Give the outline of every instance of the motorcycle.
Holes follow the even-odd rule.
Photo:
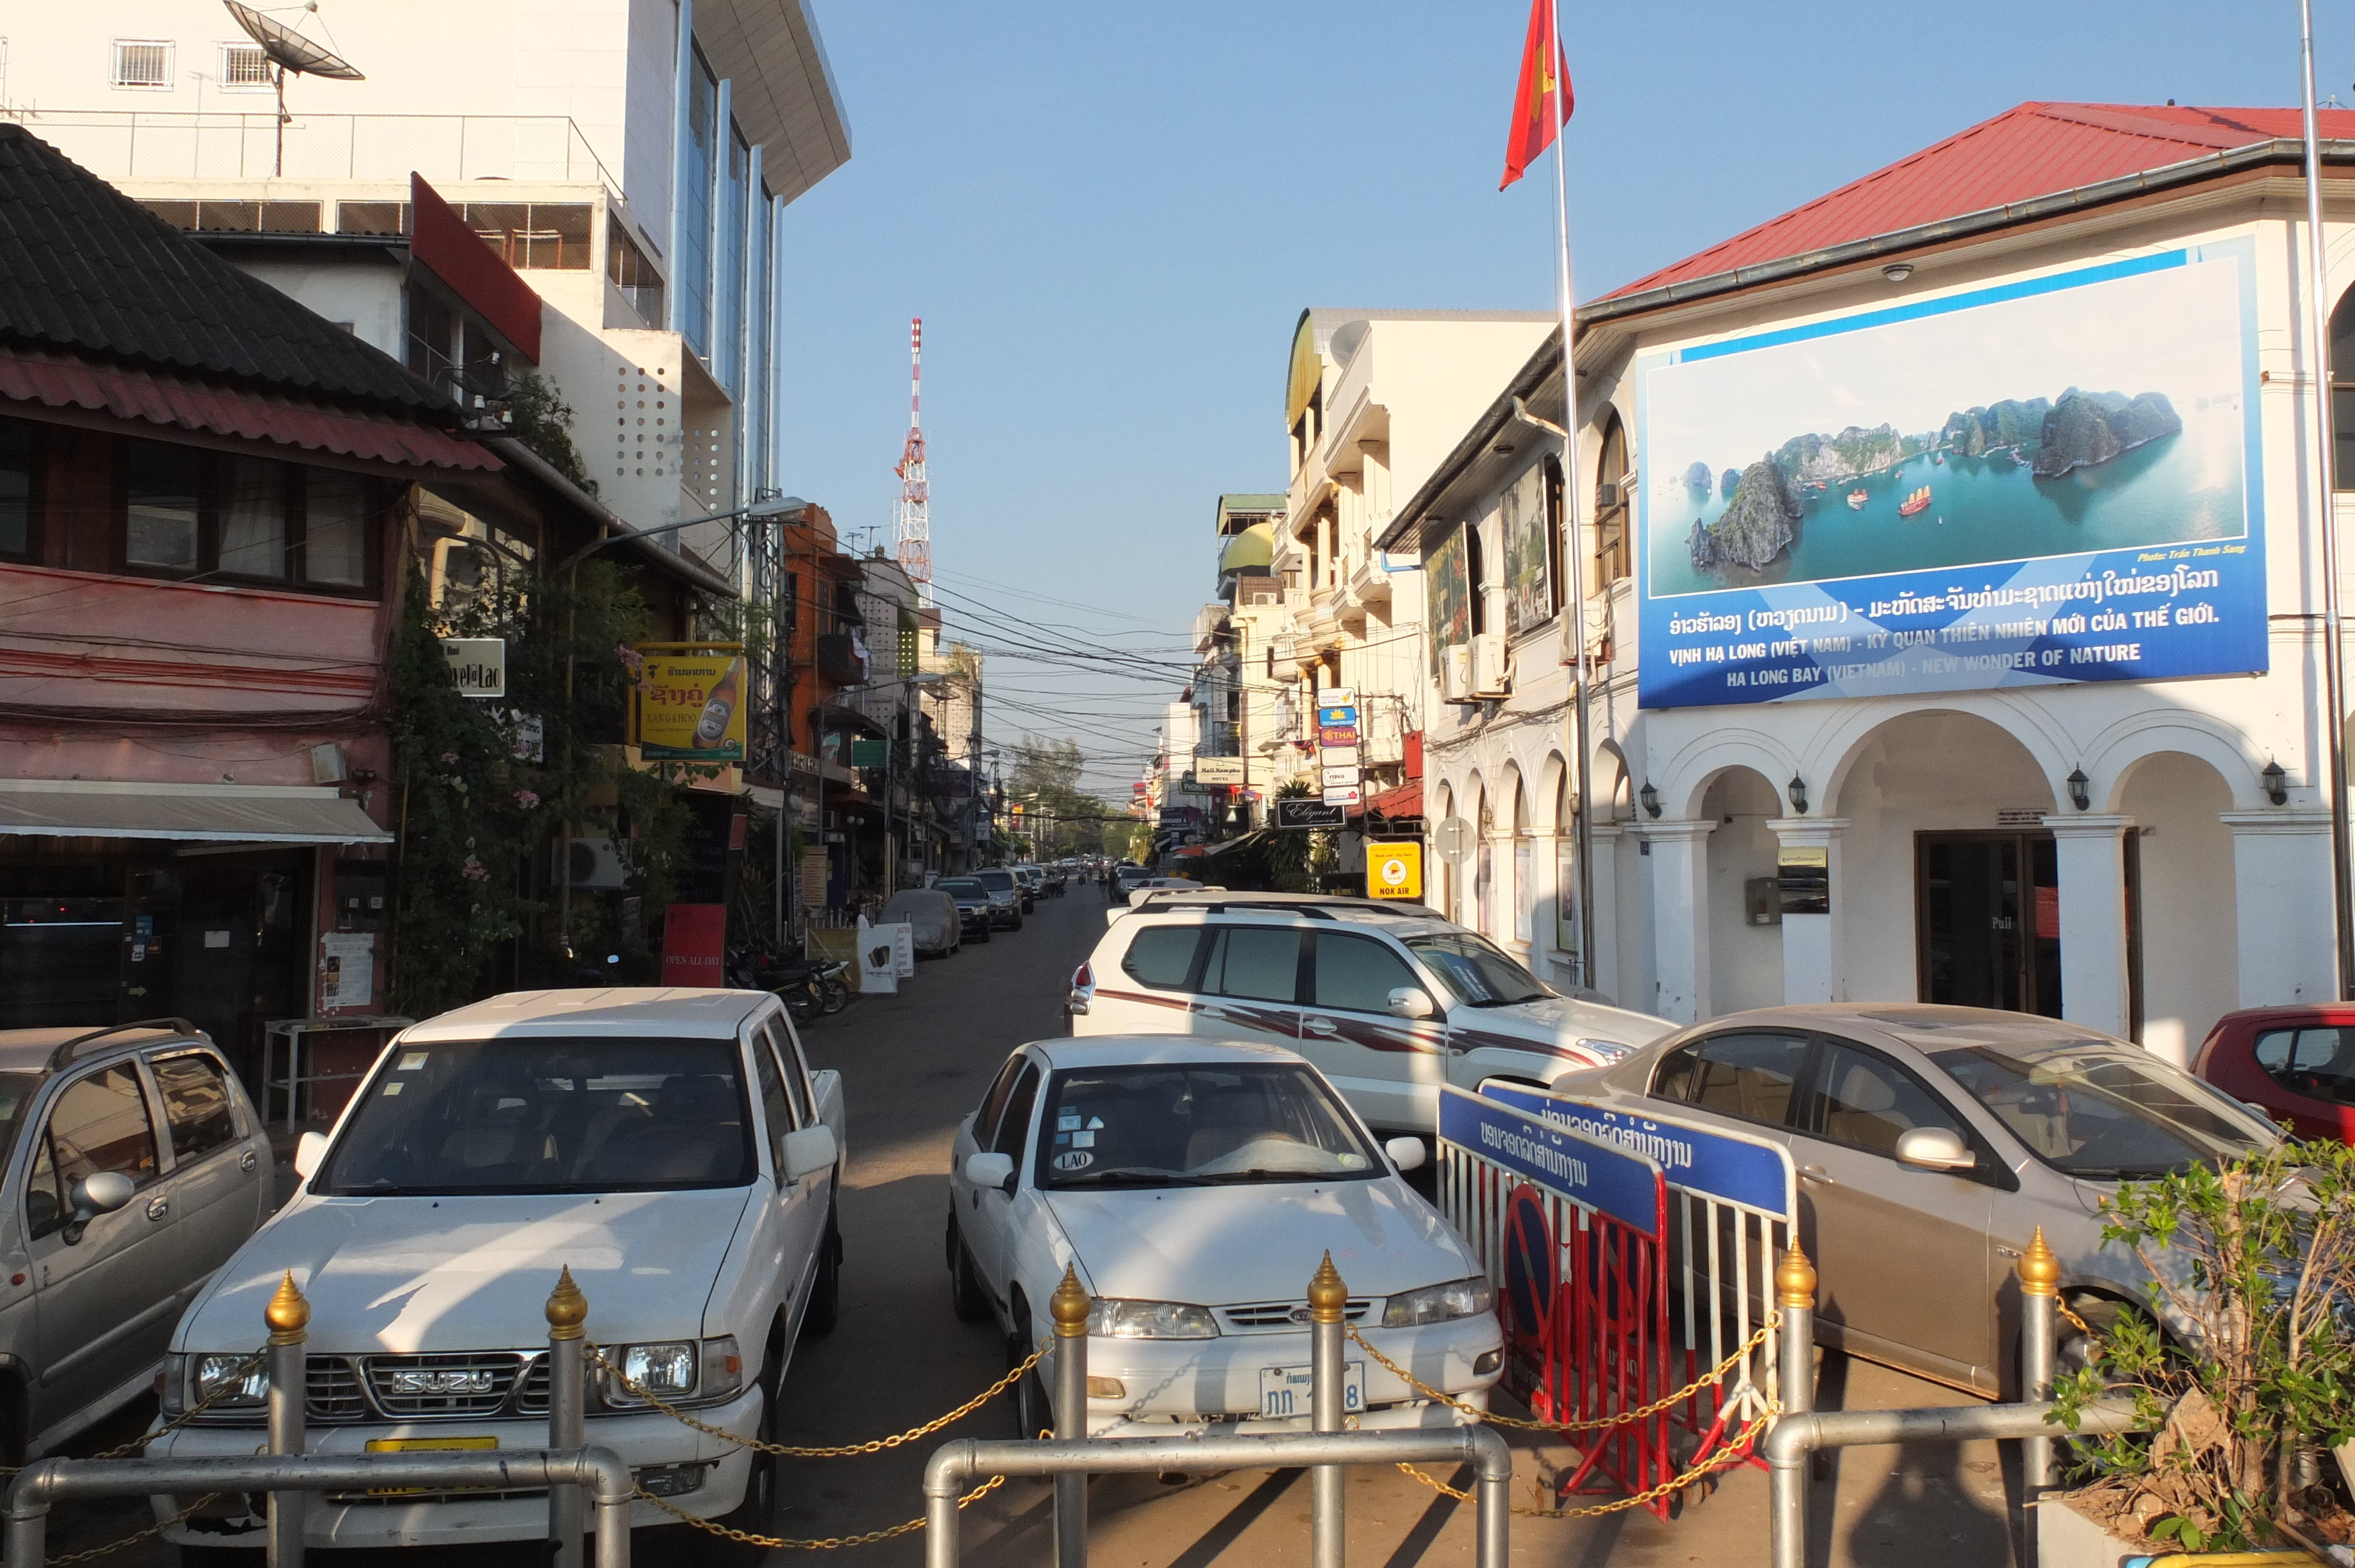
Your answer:
[[[730,953],[727,969],[730,984],[741,989],[765,990],[778,995],[796,1022],[807,1022],[823,1014],[829,1015],[841,1012],[851,998],[848,985],[842,978],[849,967],[846,961],[831,959],[774,961],[766,954],[741,948]]]

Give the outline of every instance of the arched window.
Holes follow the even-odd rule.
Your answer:
[[[1628,469],[1626,436],[1622,422],[1614,410],[1604,424],[1598,465],[1595,506],[1595,582],[1600,588],[1629,576],[1626,534],[1630,502],[1626,482]]]

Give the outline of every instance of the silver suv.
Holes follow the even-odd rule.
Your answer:
[[[12,1466],[46,1453],[151,1389],[178,1315],[272,1210],[268,1147],[260,1115],[208,1037],[185,1020],[167,1019],[100,1029],[50,1028],[0,1030],[0,1160],[5,1160],[5,1205],[0,1205],[0,1452]]]

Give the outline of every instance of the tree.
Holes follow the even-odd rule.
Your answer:
[[[1025,803],[1024,819],[1033,834],[1039,859],[1053,859],[1075,853],[1101,852],[1103,837],[1103,819],[1113,814],[1103,802],[1078,788],[1085,757],[1074,741],[1018,742],[1006,788],[1009,796]]]

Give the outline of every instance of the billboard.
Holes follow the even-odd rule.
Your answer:
[[[745,662],[741,655],[725,652],[687,654],[650,653],[645,658],[644,677],[638,699],[638,740],[645,758],[713,764],[741,762],[745,752]]]
[[[2267,665],[2252,242],[2243,239],[2178,250],[1639,358],[1641,705],[1655,708],[2264,672]]]
[[[1426,584],[1429,599],[1428,620],[1432,630],[1428,640],[1433,676],[1440,674],[1443,649],[1468,643],[1471,636],[1471,588],[1465,529],[1459,526],[1450,529],[1444,540],[1426,556]]]

